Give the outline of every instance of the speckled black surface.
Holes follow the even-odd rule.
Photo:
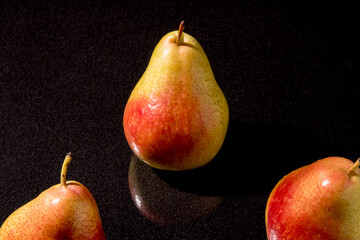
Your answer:
[[[360,108],[359,39],[357,35],[360,21],[354,5],[348,2],[331,3],[327,1],[224,1],[203,3],[170,1],[142,3],[120,1],[88,2],[84,1],[29,3],[2,0],[0,13],[0,224],[16,209],[35,197],[46,188],[58,183],[62,161],[68,150],[75,154],[68,172],[68,178],[79,181],[89,188],[98,203],[107,239],[266,239],[264,213],[268,194],[282,176],[294,169],[324,157],[336,155],[355,160],[360,154]],[[214,160],[203,168],[186,172],[174,173],[152,169],[135,158],[127,144],[122,130],[122,115],[128,96],[145,69],[156,43],[168,32],[177,29],[181,19],[186,21],[185,31],[195,37],[205,50],[212,66],[214,74],[228,101],[230,109],[230,122],[228,134],[222,149]]]

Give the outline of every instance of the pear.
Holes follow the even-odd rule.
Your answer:
[[[282,240],[293,239],[304,240],[314,239],[323,240],[327,239],[336,240],[358,240],[360,235],[360,227],[358,224],[360,220],[360,180],[359,159],[354,163],[349,159],[338,157],[329,157],[317,161],[309,165],[300,168],[290,173],[280,180],[269,196],[266,208],[265,217],[268,240]]]
[[[147,68],[130,95],[125,108],[123,118],[123,126],[125,135],[129,145],[137,157],[154,168],[177,171],[197,168],[206,164],[214,158],[220,149],[224,141],[228,126],[229,118],[229,109],[225,96],[216,81],[208,59],[203,49],[195,38],[184,32],[184,22],[181,23],[178,31],[173,31],[165,35],[156,46],[153,52]]]
[[[66,174],[68,166],[72,158],[69,152],[65,158],[61,172],[61,180],[60,184],[55,185],[44,191],[36,198],[16,210],[5,220],[0,229],[0,240],[17,239],[27,240],[42,239],[63,239],[90,240],[88,239],[96,240],[105,239],[105,236],[97,205],[92,195],[87,188],[80,183],[75,181],[66,181]]]

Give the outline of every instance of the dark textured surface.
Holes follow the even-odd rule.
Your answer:
[[[89,188],[98,203],[107,239],[266,239],[264,213],[268,194],[280,178],[292,170],[321,158],[333,155],[343,156],[355,160],[360,154],[360,108],[359,39],[357,35],[360,23],[354,5],[344,2],[332,3],[325,1],[266,1],[261,3],[250,1],[226,1],[202,3],[176,1],[141,3],[118,1],[87,3],[83,1],[31,3],[24,4],[16,1],[1,1],[0,13],[0,224],[16,209],[35,197],[45,189],[59,182],[61,165],[66,152],[71,151],[75,154],[67,178],[79,181]],[[218,156],[204,168],[186,172],[174,173],[155,170],[140,163],[132,154],[123,134],[122,115],[128,96],[145,69],[156,43],[169,31],[176,30],[181,20],[187,21],[185,31],[197,39],[207,54],[216,78],[228,101],[230,109],[230,124],[227,138]],[[130,193],[128,178],[132,181]]]

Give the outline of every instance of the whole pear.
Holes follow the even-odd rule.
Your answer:
[[[174,31],[167,34],[161,39],[154,50],[147,68],[133,90],[126,105],[123,118],[123,125],[126,138],[131,148],[138,158],[155,168],[170,170],[183,170],[196,168],[205,165],[215,157],[222,145],[227,131],[229,119],[229,111],[226,99],[222,91],[216,81],[206,54],[195,38],[183,32],[185,22],[181,22],[179,31]]]
[[[360,233],[360,182],[359,159],[354,163],[347,159],[339,157],[329,157],[317,161],[309,165],[300,168],[292,172],[279,181],[269,196],[265,212],[267,234],[268,240],[321,240],[355,240],[359,239]]]
[[[61,239],[92,240],[103,240],[105,237],[97,205],[92,195],[87,188],[80,183],[75,181],[66,181],[66,176],[67,168],[72,158],[69,152],[65,158],[61,173],[61,183],[53,186],[43,192],[36,198],[16,210],[5,220],[0,229],[0,240],[10,240],[14,239],[29,240],[42,239],[46,240]]]

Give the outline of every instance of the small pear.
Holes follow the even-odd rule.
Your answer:
[[[16,210],[5,220],[0,229],[0,240],[7,240],[16,239],[27,240],[42,239],[51,240],[55,239],[100,240],[105,239],[105,236],[97,205],[92,195],[87,188],[80,183],[75,181],[66,181],[66,176],[67,168],[72,158],[69,152],[65,158],[62,168],[61,175],[61,183],[53,186],[43,192],[36,198]]]
[[[126,105],[123,118],[123,125],[126,138],[131,148],[138,158],[155,168],[170,170],[184,170],[196,168],[205,165],[214,158],[220,149],[224,141],[228,126],[229,118],[229,111],[226,99],[215,78],[206,54],[195,38],[184,32],[184,22],[181,23],[178,31],[173,31],[165,35],[156,46],[146,70],[132,92]]]

